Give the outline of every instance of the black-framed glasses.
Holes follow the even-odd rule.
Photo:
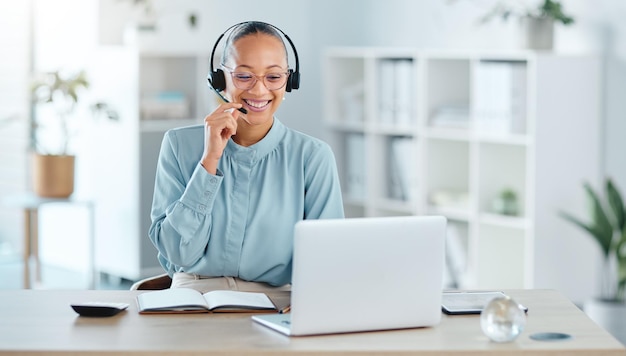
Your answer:
[[[232,80],[235,87],[241,90],[250,90],[255,86],[258,80],[261,80],[268,90],[277,90],[283,88],[286,84],[289,76],[289,72],[271,72],[261,76],[258,76],[252,73],[243,71],[241,72],[236,71],[222,64],[222,67],[231,74]]]

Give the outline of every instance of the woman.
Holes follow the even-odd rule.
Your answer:
[[[220,105],[204,119],[204,125],[180,128],[168,131],[164,137],[158,163],[151,217],[150,239],[157,248],[160,263],[173,278],[172,287],[188,286],[203,291],[222,289],[270,291],[276,288],[288,289],[291,278],[293,235],[294,223],[303,219],[340,218],[344,216],[339,181],[333,153],[327,143],[285,127],[274,115],[284,98],[292,72],[288,67],[287,50],[278,29],[271,25],[259,22],[246,22],[234,26],[226,42],[221,64],[225,82],[224,96],[230,101]]]

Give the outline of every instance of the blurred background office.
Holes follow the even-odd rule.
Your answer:
[[[523,22],[514,14],[505,21],[499,14],[486,23],[479,20],[498,6],[510,5],[516,10],[536,9],[544,0],[508,1],[482,0],[312,0],[222,1],[40,0],[18,1],[0,0],[0,24],[0,193],[4,198],[32,192],[33,121],[55,114],[31,105],[31,85],[36,74],[57,71],[64,75],[84,70],[90,86],[83,91],[74,115],[81,116],[70,150],[76,157],[75,202],[88,201],[95,210],[93,217],[83,204],[47,204],[39,209],[39,251],[44,266],[70,272],[57,279],[43,277],[40,288],[86,288],[88,267],[93,263],[97,272],[113,281],[132,281],[161,272],[147,234],[155,162],[163,133],[169,128],[200,122],[217,101],[206,85],[208,58],[217,37],[232,24],[247,20],[269,21],[287,33],[297,46],[301,69],[301,89],[288,94],[277,116],[288,126],[332,142],[341,170],[349,170],[348,147],[353,133],[364,140],[362,152],[384,151],[395,138],[410,138],[400,166],[414,168],[416,195],[395,205],[388,200],[353,199],[348,187],[349,173],[344,173],[342,183],[351,216],[446,213],[459,236],[452,244],[459,249],[450,252],[451,279],[456,287],[519,288],[555,288],[576,302],[583,302],[598,291],[602,266],[601,251],[590,237],[557,215],[560,209],[586,217],[583,177],[599,188],[607,175],[620,187],[626,188],[625,140],[626,128],[626,3],[620,0],[561,0],[563,11],[575,20],[572,24],[555,23],[552,48],[529,51]],[[419,131],[431,126],[432,111],[443,109],[466,118],[474,116],[480,91],[474,84],[484,63],[521,64],[524,70],[525,110],[534,121],[552,116],[550,129],[532,131],[544,124],[529,120],[522,132],[484,139],[470,133],[449,135],[449,130]],[[386,136],[376,136],[376,117],[379,107],[372,102],[385,94],[376,81],[385,61],[410,63],[409,76],[416,95],[409,97],[415,121],[405,127],[383,130]],[[0,288],[22,288],[23,210],[7,204],[0,206]],[[507,171],[509,162],[523,213],[515,219],[482,214],[481,206],[491,206],[493,197],[475,196],[501,177],[492,171]],[[454,192],[432,182],[449,180],[448,176],[464,176],[460,189],[468,211],[437,209],[437,200],[451,200]],[[347,101],[356,97],[361,125],[342,122]],[[364,155],[362,164],[381,172],[391,171],[382,157]],[[445,101],[446,95],[453,97],[450,107],[434,108],[433,101]],[[96,102],[106,103],[105,117],[91,109]],[[542,214],[553,215],[551,223],[542,228]],[[570,96],[558,94],[569,87],[579,88]],[[375,195],[380,189],[368,186],[359,188]],[[496,177],[481,184],[482,176]],[[94,261],[90,255],[93,232]],[[484,273],[484,279],[466,273]],[[572,58],[586,59],[572,65]],[[512,152],[500,158],[501,151]],[[556,185],[554,177],[564,180]]]

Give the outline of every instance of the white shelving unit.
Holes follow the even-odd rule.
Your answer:
[[[148,231],[151,223],[150,216],[157,160],[164,132],[172,128],[201,123],[214,101],[206,85],[209,55],[203,52],[141,50],[131,47],[116,47],[101,50],[100,65],[115,66],[120,74],[117,78],[103,77],[94,79],[93,87],[104,92],[103,96],[120,114],[120,123],[99,122],[97,140],[103,140],[97,146],[101,148],[95,153],[99,163],[94,168],[94,183],[102,189],[96,189],[97,251],[97,270],[110,275],[135,280],[163,272],[157,260],[157,252],[148,237]],[[165,109],[162,116],[152,109],[147,117],[145,97],[163,94],[185,99],[187,111],[183,117],[178,110],[173,117]],[[93,70],[94,74],[111,72]],[[118,138],[112,143],[110,137]]]
[[[324,57],[325,119],[329,141],[336,154],[347,216],[375,216],[440,214],[447,217],[451,228],[448,237],[449,257],[456,256],[453,262],[461,265],[456,285],[463,288],[532,288],[538,272],[546,265],[544,252],[538,260],[535,253],[550,244],[550,238],[563,224],[557,213],[580,192],[582,181],[597,182],[599,173],[600,97],[600,62],[596,57],[566,56],[536,52],[460,52],[426,51],[404,48],[350,48],[328,48]],[[517,197],[517,214],[506,214],[493,207],[498,196],[509,188]]]

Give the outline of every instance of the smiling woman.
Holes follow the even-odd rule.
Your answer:
[[[209,72],[210,86],[227,101],[205,117],[203,125],[175,129],[167,132],[162,143],[156,175],[151,218],[150,238],[158,250],[159,262],[172,278],[172,287],[192,287],[204,292],[215,289],[265,291],[290,290],[294,224],[301,219],[338,218],[344,217],[341,193],[334,155],[325,142],[286,127],[274,116],[286,93],[299,88],[299,71],[295,48],[289,37],[271,24],[252,21],[231,26],[220,67]],[[290,42],[296,58],[296,71],[289,68],[287,52],[281,34]],[[217,46],[223,33],[214,46],[211,63]]]

